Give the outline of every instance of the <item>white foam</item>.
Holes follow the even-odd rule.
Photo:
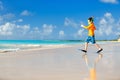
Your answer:
[[[0,52],[15,52],[21,49],[19,48],[14,48],[16,49],[10,48],[12,49],[0,49]]]

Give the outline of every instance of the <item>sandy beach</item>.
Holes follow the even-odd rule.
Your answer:
[[[120,80],[120,62],[119,64],[120,58],[120,42],[106,42],[108,43],[103,43],[99,45],[105,50],[101,53],[102,55],[102,57],[99,59],[99,55],[99,54],[96,53],[97,49],[92,45],[90,44],[87,55],[88,65],[86,65],[86,62],[84,58],[84,53],[83,53],[77,49],[79,49],[85,48],[83,44],[60,46],[55,47],[50,46],[46,48],[42,49],[40,48],[28,50],[19,51],[0,53],[0,80]],[[94,74],[96,75],[96,79],[92,79],[90,78],[91,72],[89,67],[94,68]],[[95,65],[95,66],[92,65],[96,64]]]

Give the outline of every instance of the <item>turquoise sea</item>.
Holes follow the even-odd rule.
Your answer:
[[[83,41],[79,40],[0,40],[0,44],[38,44],[42,45],[40,44],[45,45],[50,44],[54,45],[59,44],[74,44],[83,43]]]
[[[14,50],[18,50],[22,49],[31,48],[39,47],[43,45],[63,45],[76,44],[82,44],[83,42],[84,41],[76,40],[0,40],[0,50],[10,50],[10,51]]]

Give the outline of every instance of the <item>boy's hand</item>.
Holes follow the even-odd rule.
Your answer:
[[[81,27],[84,27],[84,25],[81,25]]]

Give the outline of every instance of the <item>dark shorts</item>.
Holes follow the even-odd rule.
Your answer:
[[[88,36],[86,40],[87,43],[92,42],[90,43],[95,44],[96,43],[95,38],[95,36]]]

